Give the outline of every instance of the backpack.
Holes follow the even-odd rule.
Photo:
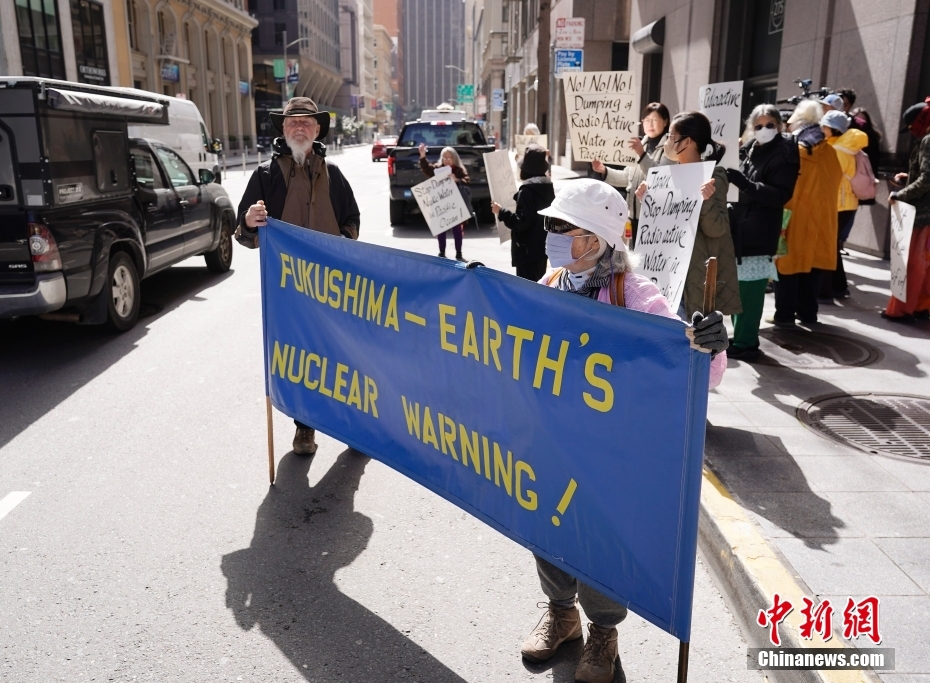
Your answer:
[[[859,151],[856,155],[856,169],[855,174],[850,180],[852,191],[859,200],[874,200],[876,196],[876,179],[869,158],[863,151]]]

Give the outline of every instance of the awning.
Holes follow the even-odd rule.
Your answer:
[[[165,113],[166,106],[162,103],[75,91],[61,90],[50,88],[47,92],[47,100],[50,107],[57,110],[72,111],[88,114],[96,114],[121,117],[128,117],[134,119],[164,119],[167,124]]]

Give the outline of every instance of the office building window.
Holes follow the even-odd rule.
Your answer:
[[[14,0],[18,24],[21,55],[24,75],[65,79],[65,72],[60,33],[55,0]]]
[[[73,34],[75,43],[75,53],[78,70],[78,82],[110,86],[108,57],[106,41],[103,8],[100,4],[86,0],[72,0],[71,5]]]
[[[285,0],[273,0],[273,10],[285,10]]]
[[[275,22],[274,25],[274,44],[277,46],[283,46],[284,44],[283,34],[287,29],[287,24]]]
[[[135,50],[139,49],[137,34],[137,22],[136,9],[134,0],[127,0],[127,17],[129,40],[131,49]]]

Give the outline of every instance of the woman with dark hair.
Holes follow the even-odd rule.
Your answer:
[[[733,206],[731,227],[735,243],[740,296],[743,312],[733,316],[734,334],[730,357],[740,360],[752,361],[759,355],[759,328],[762,317],[766,287],[769,281],[779,279],[774,261],[781,232],[784,206],[791,199],[798,176],[800,163],[797,145],[783,136],[781,115],[774,105],[762,104],[754,107],[747,120],[747,142],[740,148],[740,169],[727,169],[727,177],[740,191],[738,202]]]
[[[637,188],[645,178],[649,169],[667,162],[664,151],[670,120],[669,109],[663,104],[656,101],[647,105],[642,111],[642,124],[644,135],[642,139],[635,137],[630,139],[629,144],[634,153],[638,156],[638,161],[621,169],[608,168],[599,160],[592,161],[592,169],[603,176],[603,180],[614,187],[629,188]],[[639,201],[633,196],[628,197],[629,217],[632,227],[631,245],[635,245],[638,223]]]
[[[877,172],[879,167],[880,155],[880,145],[882,137],[882,133],[875,128],[869,112],[864,108],[859,107],[853,110],[850,114],[852,120],[850,125],[866,133],[868,140],[868,144],[864,150],[870,162],[873,172]],[[874,199],[867,202],[859,202],[862,203],[874,203]]]
[[[512,264],[516,269],[517,276],[537,282],[545,273],[547,268],[547,258],[545,249],[546,237],[544,218],[538,212],[549,207],[555,198],[553,185],[548,175],[549,167],[546,150],[534,143],[526,147],[520,170],[520,177],[523,182],[514,198],[516,202],[516,209],[512,212],[502,207],[496,202],[492,202],[492,211],[511,231],[511,250]]]
[[[903,116],[905,127],[918,142],[909,159],[908,172],[896,174],[894,184],[902,188],[892,192],[889,196],[889,203],[900,201],[914,205],[916,211],[906,270],[906,301],[901,301],[892,296],[882,316],[890,321],[912,323],[916,318],[927,319],[930,315],[930,96],[924,102],[908,107]]]
[[[740,300],[735,252],[730,229],[727,201],[728,182],[726,170],[717,164],[710,180],[700,188],[703,200],[693,251],[686,278],[681,312],[686,321],[692,319],[694,313],[702,309],[706,262],[709,257],[716,257],[718,262],[717,309],[727,316],[742,313]],[[725,152],[725,146],[712,140],[710,121],[701,112],[682,112],[672,119],[664,153],[670,161],[682,164],[712,161],[719,164]],[[647,184],[643,180],[635,193],[640,202],[647,191]]]

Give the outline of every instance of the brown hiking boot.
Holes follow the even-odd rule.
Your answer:
[[[547,610],[532,633],[524,641],[521,648],[521,653],[523,657],[533,662],[543,662],[551,658],[562,643],[575,640],[582,637],[582,630],[579,611],[576,606],[565,608],[548,603]]]
[[[618,633],[616,628],[601,628],[592,623],[589,626],[589,636],[584,646],[581,660],[575,670],[575,683],[613,683],[618,653]]]
[[[312,428],[306,428],[298,427],[292,445],[293,452],[298,455],[313,455],[317,450],[317,445],[315,442],[315,430]]]

